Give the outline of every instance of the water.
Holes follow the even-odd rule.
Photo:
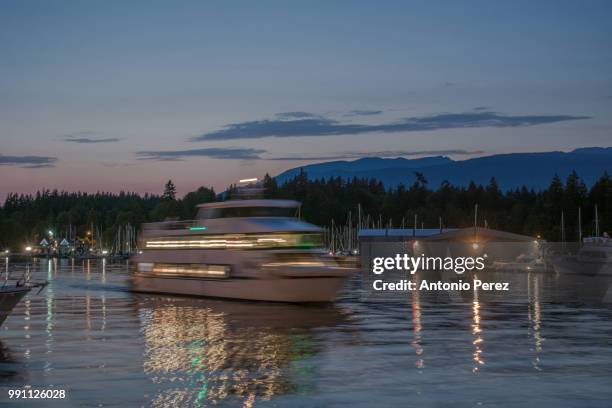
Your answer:
[[[404,301],[366,302],[360,297],[358,277],[348,284],[335,306],[302,306],[130,294],[125,263],[109,264],[94,261],[40,260],[32,266],[35,279],[49,279],[50,285],[40,294],[30,293],[18,306],[0,329],[0,402],[8,406],[196,406],[349,407],[396,406],[573,406],[608,407],[612,398],[612,306],[602,301],[611,282],[558,277],[552,274],[515,273],[495,276],[495,280],[511,280],[511,291],[500,295],[468,292],[406,294]],[[24,387],[65,389],[69,398],[59,401],[8,401],[7,389]],[[24,265],[8,265],[13,270]]]

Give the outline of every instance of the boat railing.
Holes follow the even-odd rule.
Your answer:
[[[595,246],[612,246],[612,238],[606,237],[586,237],[584,238],[583,239],[583,243]]]

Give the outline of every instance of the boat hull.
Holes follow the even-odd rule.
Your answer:
[[[560,274],[578,274],[590,276],[612,276],[612,263],[608,262],[597,262],[581,260],[574,256],[562,256],[551,259],[551,262],[556,272]]]
[[[344,284],[346,277],[320,277],[298,278],[264,279],[225,279],[221,280],[178,277],[165,277],[134,273],[132,277],[132,290],[138,292],[159,293],[234,299],[261,301],[288,302],[295,303],[320,302],[329,302],[334,300],[338,291]]]

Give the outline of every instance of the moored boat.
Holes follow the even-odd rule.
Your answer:
[[[20,301],[31,289],[30,287],[26,286],[7,285],[0,287],[0,326],[5,320],[9,316],[13,309]]]
[[[47,284],[47,282],[39,283],[32,283],[21,279],[16,281],[12,280],[7,276],[6,280],[0,286],[0,325],[5,321],[15,307],[21,300],[25,296],[34,288],[39,288],[41,291]]]
[[[546,272],[546,265],[543,258],[534,256],[522,255],[511,261],[493,261],[492,263],[488,268],[492,270],[499,271],[516,271],[539,272]]]
[[[612,276],[612,239],[605,234],[603,237],[588,237],[583,239],[582,245],[576,254],[566,255],[559,255],[552,257],[551,262],[556,272],[563,274],[580,274],[590,276]]]

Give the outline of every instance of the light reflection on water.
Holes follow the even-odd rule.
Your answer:
[[[6,389],[30,385],[34,388],[66,388],[70,399],[54,402],[59,406],[309,406],[405,406],[406,402],[427,406],[453,404],[457,406],[502,405],[609,406],[612,371],[612,307],[603,300],[612,280],[525,273],[478,276],[482,280],[511,281],[511,292],[500,295],[479,291],[445,293],[421,292],[406,295],[405,302],[361,302],[358,277],[348,285],[336,305],[306,306],[130,294],[128,290],[127,264],[102,261],[39,260],[30,268],[34,279],[49,279],[50,285],[40,294],[31,293],[18,306],[0,330],[0,401],[6,402]],[[9,266],[15,273],[27,269],[23,263]]]
[[[293,384],[292,377],[307,374],[311,368],[306,361],[318,352],[319,346],[308,329],[327,326],[332,327],[339,323],[343,317],[340,311],[332,307],[324,308],[309,308],[284,306],[280,311],[276,305],[239,302],[168,298],[144,298],[137,305],[145,341],[143,371],[150,376],[153,382],[161,384],[174,383],[181,384],[158,394],[151,402],[153,406],[181,405],[192,401],[219,403],[229,398],[250,401],[257,399],[267,400],[276,395],[295,392],[310,387],[309,383]]]
[[[472,371],[475,372],[479,371],[480,366],[485,364],[484,358],[482,354],[482,345],[483,339],[481,335],[482,331],[480,324],[481,317],[480,316],[480,303],[478,299],[479,292],[476,289],[473,293],[473,297],[472,308],[473,312],[472,323],[472,332],[474,339],[472,343],[474,346],[473,360],[475,364]]]

